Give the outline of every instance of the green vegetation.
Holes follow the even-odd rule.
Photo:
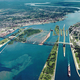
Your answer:
[[[80,46],[77,45],[76,42],[75,43],[73,39],[71,39],[69,40],[73,43],[74,47],[73,49],[76,51],[74,51],[77,62],[79,66],[80,69]]]
[[[14,40],[11,40],[8,44],[10,45],[14,43]]]
[[[9,44],[13,44],[14,41],[21,42],[26,42],[27,38],[28,37],[34,34],[39,33],[43,30],[29,28],[30,29],[25,30],[16,38],[10,42],[9,43]],[[20,33],[23,29],[21,29],[16,33],[12,35],[15,36]],[[24,39],[24,37],[27,33],[27,35]]]
[[[34,34],[39,33],[42,31],[38,29],[34,29],[30,28],[31,29],[24,30],[24,32],[18,36],[18,37],[14,39],[15,41],[24,42],[26,41],[26,38]],[[27,35],[24,39],[24,37],[27,33]]]
[[[74,30],[72,28],[75,26],[70,26],[69,29],[69,33],[70,33]]]
[[[22,30],[21,28],[17,33],[11,35],[14,36],[15,36],[19,34]]]
[[[69,30],[69,34],[72,34],[70,35],[74,38],[69,40],[73,43],[74,48],[73,46],[73,49],[76,51],[74,51],[77,62],[79,66],[80,69],[80,46],[76,43],[80,40],[78,40],[78,36],[80,36],[79,33],[80,32],[76,30],[78,30],[80,26],[80,22],[77,23],[72,26],[70,26]],[[75,30],[74,31],[74,29],[75,29]],[[75,36],[77,37],[74,37]],[[76,41],[75,42],[75,40],[76,40]]]
[[[76,45],[74,49],[75,49],[75,52],[74,52],[76,56],[77,61],[79,65],[80,68],[80,46]]]
[[[42,71],[40,75],[39,80],[51,80],[51,78],[54,74],[55,66],[56,62],[57,52],[58,47],[56,43],[53,47],[47,60],[45,66]],[[57,39],[57,41],[58,41],[58,40]]]
[[[75,24],[74,23],[74,27],[80,27],[80,22],[79,22]]]
[[[59,35],[59,27],[60,26],[56,25],[55,30],[57,35]]]
[[[27,37],[37,33],[40,33],[42,31],[38,29],[34,29],[30,28],[30,29],[25,30],[23,35],[26,35],[27,33]]]
[[[53,36],[55,36],[56,35],[53,29]]]
[[[8,41],[8,38],[5,39],[4,38],[1,42],[0,40],[0,45],[3,44]]]

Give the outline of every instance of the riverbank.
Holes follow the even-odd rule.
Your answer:
[[[55,31],[58,36],[59,34],[59,26],[57,24],[55,27]]]
[[[25,29],[21,29],[23,30],[16,32],[18,33],[13,34],[15,37],[17,34],[17,37],[8,44],[13,44],[14,41],[18,42],[22,42],[23,43],[27,42],[27,37],[28,37],[34,34],[37,34],[43,31],[43,30],[38,29],[34,29],[30,28],[26,30]],[[25,36],[25,37],[24,38],[24,36]]]
[[[54,79],[55,75],[55,71],[56,65],[55,67],[57,58],[57,53],[58,47],[56,43],[55,43],[53,47],[47,60],[45,64],[41,73],[39,77],[39,80],[50,80]],[[58,40],[57,39],[57,41],[58,41]]]
[[[65,19],[68,17],[64,16],[63,17],[58,19],[58,20],[53,19],[45,21],[45,20],[41,22],[40,21],[36,22],[32,21],[34,22],[27,23],[24,23],[23,26],[27,26],[36,25],[42,25],[40,24],[44,25],[43,24],[56,23],[56,22],[65,20]]]
[[[77,73],[79,76],[80,78],[80,75],[78,71],[79,69],[80,71],[79,65],[77,61],[74,48],[71,47],[71,49],[74,61]],[[69,36],[70,38],[69,39],[71,44],[72,40],[71,42],[72,37],[69,33]],[[73,42],[72,45],[74,45]]]
[[[3,44],[0,45],[0,48],[10,41],[9,39],[8,41]]]

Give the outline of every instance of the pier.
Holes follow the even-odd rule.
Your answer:
[[[68,36],[68,30],[66,30],[66,36]]]
[[[62,37],[62,29],[60,29],[61,35]]]
[[[63,46],[64,56],[65,58],[65,24],[64,24],[63,28],[64,40]]]
[[[46,37],[39,45],[43,45],[43,44],[50,36],[50,32],[49,32]]]

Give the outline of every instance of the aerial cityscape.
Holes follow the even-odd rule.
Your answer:
[[[0,80],[80,80],[80,1],[76,0],[72,1],[66,0],[61,1],[61,0],[54,1],[52,0],[51,1],[39,0],[41,1],[33,0],[28,1],[26,0],[21,1],[17,0],[0,0]]]

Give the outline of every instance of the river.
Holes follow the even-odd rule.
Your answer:
[[[43,46],[37,45],[28,44],[24,43],[16,42],[15,43],[11,45],[7,45],[7,46],[0,55],[0,77],[1,75],[0,79],[3,80],[38,80],[38,78],[48,57],[50,52],[52,48],[52,46],[47,46],[41,45]],[[63,49],[62,44],[59,44],[58,55],[57,64],[55,80],[60,80],[58,79],[65,80],[69,80],[67,79],[74,80],[80,80],[80,79],[77,74],[76,71],[73,59],[71,50],[69,45],[66,45],[66,50],[65,57],[64,59],[63,53]],[[42,25],[38,25],[24,26],[29,28],[30,28],[30,27],[38,29],[41,29],[49,31],[51,29],[49,28],[54,29],[56,25],[59,25],[60,27],[60,29],[62,29],[64,24],[65,24],[65,29],[68,29],[69,27],[77,22],[80,22],[80,13],[78,12],[74,12],[76,13],[68,14],[66,20],[57,22],[55,23],[51,23]],[[68,55],[70,60],[71,66],[71,76],[70,79],[67,75],[67,71],[68,59]],[[66,36],[66,41],[69,42],[69,34],[67,38]],[[63,41],[63,37],[64,36],[60,37],[60,41]],[[54,42],[56,38],[54,36],[53,41]]]

